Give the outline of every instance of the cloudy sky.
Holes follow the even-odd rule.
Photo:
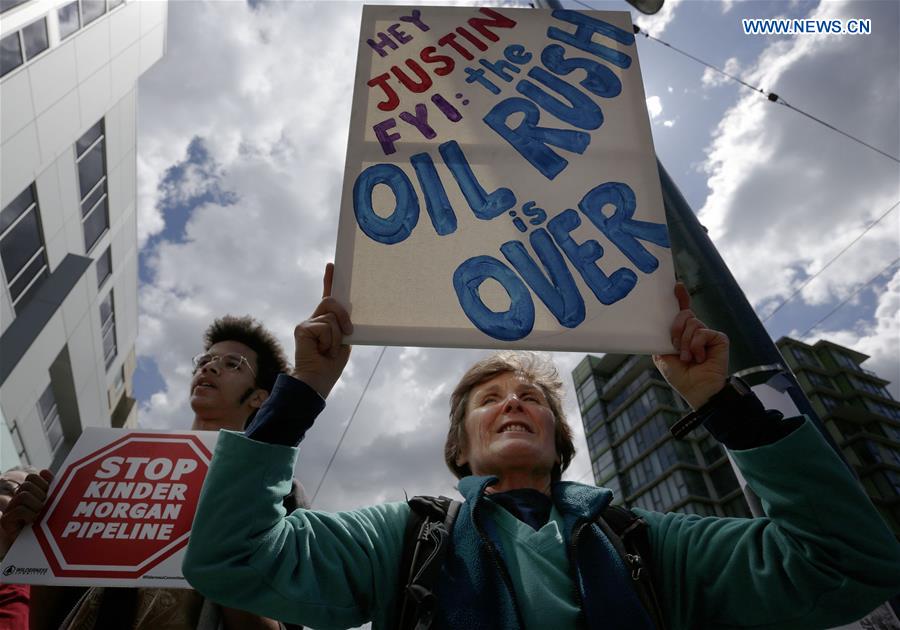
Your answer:
[[[192,418],[187,402],[191,355],[199,351],[202,331],[211,319],[223,313],[252,314],[277,333],[288,349],[294,325],[310,313],[319,299],[322,268],[334,255],[361,6],[360,2],[170,1],[166,57],[142,77],[139,87],[139,236],[141,249],[139,365],[135,378],[142,427],[187,428]],[[711,72],[654,41],[637,38],[656,152],[708,230],[751,302],[763,319],[900,199],[899,164]],[[898,2],[825,2],[668,0],[659,16],[639,19],[645,30],[764,89],[895,156],[900,154]],[[388,347],[315,504],[321,509],[339,509],[402,498],[404,493],[451,493],[451,477],[441,461],[449,389],[481,351]],[[865,366],[892,380],[898,396],[900,337],[900,219],[895,208],[765,323],[772,337],[827,338],[873,356]],[[359,346],[303,447],[297,474],[312,494],[382,349]],[[871,18],[871,36],[744,36],[739,26],[743,17]],[[573,393],[566,403],[580,449],[567,477],[588,480],[590,468]],[[624,1],[564,1],[565,7],[628,10]],[[571,389],[571,371],[584,355],[556,354],[557,363]]]

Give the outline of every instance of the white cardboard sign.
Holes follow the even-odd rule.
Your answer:
[[[366,6],[363,13],[337,244],[334,296],[350,310],[355,329],[351,343],[585,351],[646,352],[671,351],[668,328],[678,308],[672,293],[674,272],[636,47],[628,12],[379,6]]]
[[[172,432],[86,427],[51,484],[45,510],[33,527],[23,530],[0,565],[0,581],[12,583],[190,588],[181,572],[181,566],[200,492],[218,435],[215,431],[184,431]]]

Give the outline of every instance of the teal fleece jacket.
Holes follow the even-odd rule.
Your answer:
[[[755,519],[718,518],[637,510],[650,524],[653,570],[671,629],[745,628],[794,630],[835,626],[855,620],[900,591],[900,546],[857,483],[809,421],[776,443],[732,453],[745,478],[761,499],[768,517]],[[347,628],[372,620],[375,628],[395,627],[394,609],[403,534],[410,508],[404,503],[390,503],[346,512],[328,513],[301,509],[287,516],[280,500],[288,491],[298,448],[257,442],[222,430],[200,500],[183,568],[187,580],[202,594],[222,604],[316,628]]]
[[[631,571],[594,521],[612,499],[611,490],[572,482],[558,482],[551,485],[552,520],[536,531],[496,504],[484,490],[499,480],[495,477],[468,476],[460,480],[458,488],[465,500],[459,510],[441,570],[434,585],[434,630],[453,629],[480,630],[573,627],[608,630],[652,630],[655,626],[632,585]]]

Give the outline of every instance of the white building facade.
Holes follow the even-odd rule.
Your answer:
[[[85,426],[135,426],[137,409],[131,390],[137,322],[138,261],[136,215],[136,86],[138,77],[164,55],[167,9],[165,0],[0,0],[0,243],[0,471],[18,464],[57,467]]]

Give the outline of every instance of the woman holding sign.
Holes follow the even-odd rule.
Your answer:
[[[290,482],[298,445],[345,366],[351,349],[340,342],[352,329],[348,313],[330,296],[331,265],[325,276],[325,296],[312,316],[295,329],[296,365],[291,376],[283,375],[245,436],[222,431],[195,519],[183,573],[198,590],[220,603],[318,628],[355,627],[371,619],[374,627],[521,628],[820,628],[851,622],[900,591],[900,547],[857,483],[810,423],[802,418],[783,420],[778,412],[766,411],[745,385],[727,377],[728,339],[696,319],[683,286],[675,290],[681,309],[670,329],[678,354],[654,357],[657,367],[726,446],[766,508],[766,518],[736,519],[609,509],[610,490],[559,480],[575,451],[560,403],[562,386],[553,367],[530,355],[501,353],[476,364],[462,378],[452,396],[445,460],[459,481],[463,504],[421,498],[338,513],[298,510],[287,516],[279,500]],[[246,475],[248,465],[260,474]]]

